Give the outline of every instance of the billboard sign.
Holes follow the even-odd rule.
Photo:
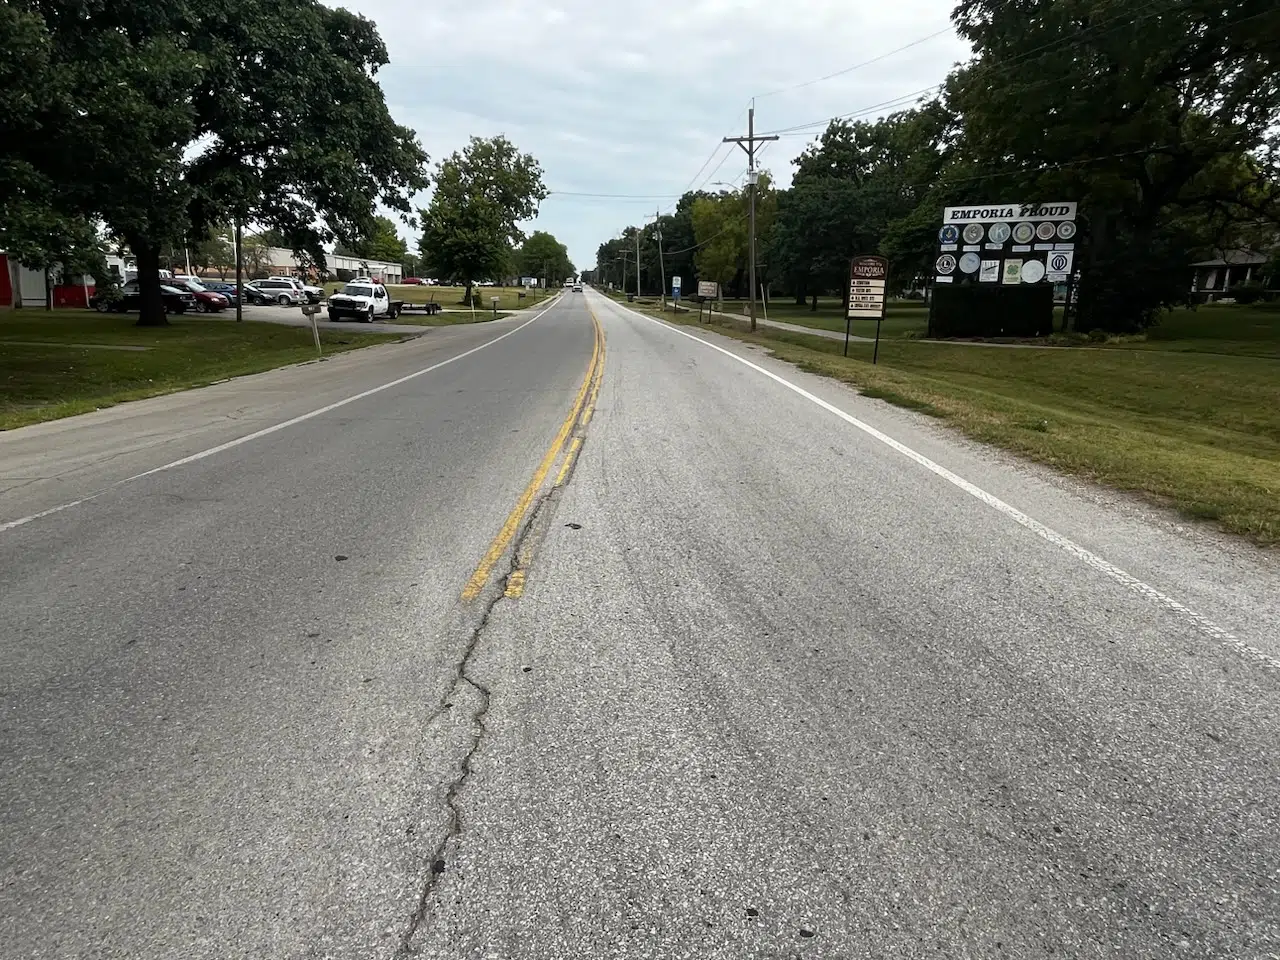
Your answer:
[[[1047,203],[978,203],[944,207],[942,225],[938,233],[938,255],[935,261],[934,280],[938,283],[999,283],[1009,285],[1060,281],[1070,274],[1075,248],[1077,203],[1064,201]]]

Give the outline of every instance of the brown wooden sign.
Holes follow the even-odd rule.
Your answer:
[[[860,256],[852,259],[850,269],[849,292],[847,312],[847,319],[882,319],[884,315],[888,269],[888,261],[882,256]]]

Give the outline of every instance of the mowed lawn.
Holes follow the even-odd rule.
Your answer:
[[[847,381],[868,395],[942,418],[976,438],[1092,480],[1135,492],[1268,545],[1280,544],[1280,311],[1263,307],[1223,306],[1173,312],[1143,340],[1094,347],[1032,348],[963,345],[895,338],[881,343],[878,366],[871,365],[871,344],[853,343],[848,360],[840,355],[843,343],[765,327],[752,336],[740,322],[716,328],[760,345],[808,370]],[[696,318],[681,314],[681,323],[696,323]]]
[[[766,305],[757,302],[757,317],[822,329],[844,332],[846,326],[844,306],[841,298],[819,297],[817,311],[812,311],[808,304],[802,306],[789,299],[777,299]],[[926,336],[928,311],[926,304],[916,301],[890,301],[886,306],[886,315],[881,327],[881,337]],[[853,320],[851,333],[856,336],[875,336],[875,321]],[[744,300],[724,300],[723,312],[736,316],[744,316],[744,310],[749,310],[749,302]],[[693,303],[684,303],[696,311],[698,306]]]
[[[172,319],[166,328],[137,328],[134,315],[101,315],[83,310],[26,309],[0,312],[0,430],[77,414],[125,401],[172,392],[315,358],[315,348],[310,329],[276,324],[207,319]],[[397,339],[391,335],[322,331],[321,338],[325,355]]]

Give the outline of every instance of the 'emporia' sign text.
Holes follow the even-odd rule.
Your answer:
[[[1076,219],[1077,203],[1072,202],[1041,204],[999,204],[946,207],[944,211],[944,224],[978,222],[1023,221],[1027,220],[1072,221]]]

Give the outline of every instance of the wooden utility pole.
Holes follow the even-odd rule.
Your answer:
[[[666,292],[665,265],[663,261],[661,226],[661,210],[655,211],[655,226],[658,249],[661,281],[661,312],[665,312],[666,304]]]
[[[747,137],[726,137],[723,142],[736,143],[747,153],[749,165],[748,174],[749,202],[749,277],[751,330],[755,331],[757,327],[756,272],[756,190],[758,175],[755,168],[756,144],[780,139],[777,135],[769,136],[758,136],[754,134],[754,98],[749,113],[749,128]]]

